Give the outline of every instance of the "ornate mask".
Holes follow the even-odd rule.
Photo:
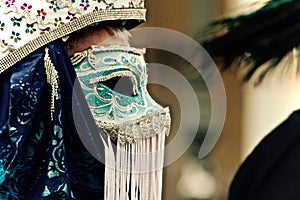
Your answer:
[[[147,81],[147,73],[146,64],[143,57],[145,49],[136,49],[131,47],[115,45],[109,45],[105,46],[92,46],[92,48],[84,52],[79,53],[72,58],[78,78],[87,102],[97,124],[108,137],[108,141],[105,146],[106,177],[105,184],[107,188],[106,199],[127,199],[130,192],[131,199],[161,199],[161,186],[163,162],[164,137],[169,134],[170,126],[170,116],[168,108],[163,108],[153,100],[147,91],[146,87]],[[132,94],[122,94],[115,90],[118,84],[106,84],[115,80],[126,76],[131,82]],[[112,148],[111,139],[116,140],[117,144],[117,150]],[[120,183],[120,180],[129,180],[126,182]],[[150,184],[155,184],[149,189]],[[130,181],[133,185],[128,185]],[[143,183],[148,182],[148,186]]]

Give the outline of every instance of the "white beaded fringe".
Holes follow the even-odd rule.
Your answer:
[[[105,199],[108,200],[161,200],[162,194],[162,183],[163,171],[164,151],[165,137],[168,131],[165,127],[161,133],[149,138],[143,138],[134,143],[121,144],[117,142],[116,152],[114,152],[113,145],[110,138],[107,138],[107,142],[103,141],[105,145]]]

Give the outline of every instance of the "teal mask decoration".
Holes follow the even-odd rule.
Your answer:
[[[143,57],[145,49],[137,49],[125,46],[110,45],[108,46],[94,46],[90,49],[75,55],[72,59],[77,75],[85,97],[95,121],[107,138],[105,139],[101,136],[105,149],[105,199],[115,199],[122,200],[129,199],[128,194],[133,199],[152,199],[161,200],[162,173],[165,137],[170,132],[170,116],[168,108],[163,108],[153,100],[147,91],[146,87],[147,81],[147,73],[146,64]],[[117,91],[117,87],[126,86],[118,84],[118,80],[125,77],[131,82],[131,88],[132,94],[123,94]],[[115,140],[116,147],[112,144],[111,140]]]
[[[137,120],[144,118],[149,122],[148,129],[151,129],[151,123],[156,123],[158,129],[153,133],[158,135],[159,129],[166,125],[166,121],[170,120],[168,107],[164,109],[152,99],[148,92],[146,87],[147,83],[147,70],[143,55],[146,49],[138,49],[126,46],[111,45],[105,46],[93,46],[88,50],[79,54],[72,58],[73,63],[75,63],[75,69],[88,104],[96,122],[101,128],[108,129],[109,135],[115,139],[119,136],[114,132],[116,134],[111,134],[113,128],[118,132],[122,129],[128,128],[128,123],[132,124],[137,124]],[[106,83],[113,82],[126,76],[131,82],[132,95],[125,95],[114,90],[113,86]],[[147,133],[133,133],[129,134],[127,129],[127,137],[131,134],[130,140],[145,136],[145,134],[154,135]],[[122,87],[118,82],[115,86]],[[127,124],[126,128],[121,125]]]

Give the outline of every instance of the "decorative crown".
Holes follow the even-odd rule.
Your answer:
[[[19,0],[0,0],[0,73],[16,63],[35,50],[50,42],[68,35],[73,32],[98,22],[114,20],[124,20],[125,27],[129,29],[144,21],[146,13],[144,0],[37,0],[33,1]]]

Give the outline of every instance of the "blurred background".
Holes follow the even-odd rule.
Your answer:
[[[222,73],[227,97],[227,110],[224,128],[219,140],[211,153],[204,159],[198,159],[198,152],[206,132],[210,117],[211,105],[207,87],[201,77],[195,75],[194,69],[177,56],[167,52],[150,49],[147,51],[146,62],[151,63],[155,62],[167,65],[179,71],[190,83],[196,93],[201,111],[200,124],[197,136],[187,152],[171,165],[165,168],[164,175],[163,200],[226,200],[229,185],[240,164],[264,136],[290,115],[292,111],[300,108],[300,93],[297,89],[300,85],[300,81],[294,73],[285,73],[279,72],[270,74],[260,86],[254,88],[252,83],[242,83],[240,77],[233,69]],[[225,16],[229,16],[255,9],[266,1],[252,0],[162,0],[158,1],[148,0],[148,17],[144,27],[160,27],[167,28],[181,32],[197,40],[201,35],[201,29],[211,21]],[[172,132],[168,140],[172,139],[176,133],[180,119],[180,107],[175,95],[169,90],[163,86],[151,84],[148,88],[153,97],[161,104],[170,106],[172,113]]]

